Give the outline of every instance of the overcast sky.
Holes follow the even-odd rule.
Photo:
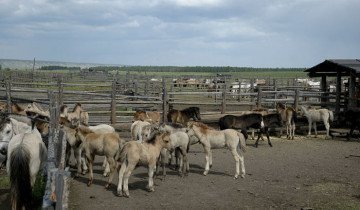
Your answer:
[[[55,61],[84,62],[112,64],[139,65],[213,66],[288,67],[310,67],[329,58],[360,58],[360,0],[116,0],[0,0],[0,58],[48,60]]]

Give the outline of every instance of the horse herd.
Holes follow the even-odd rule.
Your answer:
[[[59,123],[66,134],[67,146],[66,164],[69,165],[71,150],[73,150],[77,171],[75,176],[89,172],[88,187],[93,183],[93,164],[95,156],[106,156],[103,163],[104,171],[103,176],[110,176],[105,187],[109,189],[116,171],[119,177],[116,195],[129,197],[128,180],[132,172],[138,164],[148,166],[148,191],[154,191],[154,174],[158,174],[162,164],[164,177],[166,173],[165,165],[174,155],[178,168],[179,175],[183,176],[188,174],[189,170],[188,152],[192,144],[200,143],[204,149],[206,161],[203,174],[207,175],[212,165],[212,149],[221,148],[229,148],[235,161],[235,170],[234,179],[245,176],[244,153],[246,149],[247,130],[252,129],[259,130],[258,137],[255,143],[256,148],[263,134],[267,135],[268,144],[272,147],[269,135],[269,129],[273,127],[282,127],[285,123],[288,139],[294,139],[297,116],[297,111],[278,102],[274,114],[264,110],[249,111],[240,116],[226,115],[220,118],[218,123],[220,130],[212,128],[201,122],[200,109],[196,107],[189,107],[183,110],[170,110],[167,114],[168,123],[160,123],[160,112],[138,111],[134,114],[133,122],[131,126],[131,141],[124,141],[111,125],[101,124],[94,126],[88,126],[89,115],[78,102],[71,113],[66,105],[62,106]],[[6,156],[4,164],[10,177],[11,187],[11,203],[14,208],[28,207],[31,203],[31,190],[34,184],[36,176],[43,166],[47,157],[47,145],[42,138],[48,134],[48,123],[49,113],[36,103],[32,103],[22,110],[17,104],[11,111],[21,114],[25,114],[30,117],[21,117],[14,115],[10,115],[6,112],[0,112],[0,153]],[[330,124],[333,120],[333,112],[327,109],[317,109],[301,106],[302,113],[307,119],[309,123],[309,129],[308,133],[310,136],[312,124],[317,135],[316,122],[323,122],[327,131],[326,137],[329,137]],[[358,129],[359,122],[355,120],[352,124],[350,135],[354,129]],[[350,119],[349,114],[345,112],[343,119]],[[359,116],[359,112],[353,112],[352,116]]]

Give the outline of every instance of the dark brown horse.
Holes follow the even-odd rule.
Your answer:
[[[189,122],[192,118],[192,120],[197,121],[201,120],[200,113],[200,109],[197,107],[188,107],[188,108],[181,110],[176,110],[174,109],[169,111],[167,115],[168,122],[175,123],[179,123],[185,126],[187,126],[187,122]]]
[[[264,127],[264,131],[266,134],[266,135],[268,142],[269,146],[273,147],[269,137],[269,128],[278,127],[282,127],[283,125],[282,119],[280,114],[278,113],[271,113],[273,114],[268,114],[263,116]],[[262,139],[262,132],[259,132],[258,137],[255,144],[255,147],[258,147],[258,142],[261,137]]]
[[[225,115],[225,116],[220,118],[219,120],[219,124],[220,130],[231,129],[241,129],[245,133],[247,133],[247,129],[251,128],[263,130],[264,126],[263,118],[261,114],[256,113],[252,113],[250,114],[246,114],[239,116],[229,115]],[[245,139],[247,139],[247,134],[246,134]]]

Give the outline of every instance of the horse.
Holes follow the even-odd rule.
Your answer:
[[[246,150],[246,146],[244,132],[242,129],[241,133],[233,129],[227,129],[219,131],[211,128],[204,124],[200,122],[188,122],[188,135],[195,135],[200,141],[204,149],[206,162],[205,169],[203,175],[207,176],[209,169],[212,165],[212,154],[211,149],[222,148],[227,147],[231,152],[235,160],[235,168],[236,172],[233,179],[237,179],[240,173],[239,166],[240,161],[241,175],[242,179],[245,177],[245,173],[244,158],[243,154]],[[240,155],[237,151],[238,146],[240,147]]]
[[[179,123],[185,126],[187,125],[187,121],[188,123],[192,118],[194,121],[198,121],[201,120],[200,111],[201,110],[197,107],[188,107],[188,108],[181,110],[176,110],[174,109],[169,111],[167,115],[167,118],[168,122],[177,123]]]
[[[296,126],[295,123],[297,118],[297,114],[295,109],[291,107],[287,107],[281,103],[277,103],[276,105],[276,109],[281,116],[282,120],[282,121],[286,123],[287,139],[294,139],[295,130]],[[282,129],[281,132],[282,134]]]
[[[109,188],[113,178],[116,166],[115,159],[119,154],[125,142],[123,139],[121,139],[117,133],[101,133],[103,134],[95,133],[90,129],[85,127],[80,127],[76,128],[76,135],[75,133],[76,138],[82,142],[81,149],[84,150],[86,159],[89,165],[89,180],[87,185],[90,186],[93,181],[93,162],[96,154],[97,155],[105,156],[109,164],[110,172],[108,183],[104,187]]]
[[[317,137],[317,128],[316,123],[321,121],[324,123],[326,130],[326,139],[330,137],[329,135],[330,123],[331,122],[333,122],[334,118],[333,113],[332,111],[324,108],[322,109],[313,109],[308,107],[302,106],[301,105],[301,109],[303,113],[306,117],[308,121],[308,136],[312,135],[311,134],[311,128],[312,124],[315,131],[315,137]]]
[[[171,149],[170,133],[166,132],[161,132],[159,131],[154,133],[152,137],[147,141],[141,143],[134,141],[130,141],[125,144],[122,150],[118,159],[117,159],[121,164],[119,172],[119,179],[117,189],[117,195],[122,196],[129,197],[128,180],[132,172],[138,163],[144,164],[148,166],[148,173],[149,177],[148,186],[149,191],[154,191],[154,186],[153,177],[156,166],[157,160],[160,154],[161,148]]]
[[[265,131],[268,142],[269,146],[272,147],[272,144],[269,137],[269,128],[274,127],[282,127],[283,125],[282,119],[280,114],[278,113],[270,113],[272,114],[263,115],[264,129],[264,133]],[[262,138],[263,140],[262,134],[263,133],[259,132],[258,137],[255,143],[255,147],[258,147],[258,143],[260,138]]]
[[[136,120],[147,121],[158,124],[160,123],[160,113],[156,111],[145,111],[139,110],[134,113],[133,122],[138,121]]]
[[[11,106],[11,113],[18,114],[18,115],[22,115],[26,116],[26,114],[25,109],[20,106],[20,105],[16,103],[12,103]],[[8,112],[8,107],[7,103],[1,102],[0,103],[0,112]]]
[[[239,116],[230,115],[226,115],[220,118],[219,120],[219,124],[220,130],[231,129],[240,129],[244,131],[245,139],[248,139],[247,130],[250,128],[256,129],[260,129],[260,132],[263,132],[264,126],[264,124],[262,114],[256,113],[249,113],[251,114],[246,114]]]
[[[6,143],[7,147],[2,147],[1,152],[7,154],[6,168],[10,178],[10,188],[12,209],[23,209],[21,208],[30,209],[31,207],[31,200],[32,188],[35,183],[36,177],[39,171],[43,166],[47,158],[47,150],[45,145],[42,140],[41,136],[36,127],[22,123],[8,117],[7,115],[1,114],[0,119],[0,139],[1,143]]]
[[[50,118],[50,114],[49,110],[45,110],[37,103],[34,102],[29,104],[28,105],[24,110],[28,116],[29,114],[30,113],[37,114],[41,116],[43,116],[49,118]]]
[[[8,116],[10,115],[7,113],[0,112],[0,153],[4,155],[7,155],[7,151],[8,145],[12,137],[18,134],[27,132],[28,134],[32,130],[31,126],[26,123],[17,120]]]
[[[347,111],[339,113],[339,114],[338,118],[340,123],[349,127],[350,129],[349,133],[347,135],[347,140],[350,140],[350,136],[351,138],[355,129],[356,131],[356,129],[360,131],[360,111],[356,110],[347,110]]]
[[[88,112],[87,112],[82,109],[82,105],[80,103],[76,103],[72,112],[69,112],[68,109],[67,105],[62,105],[60,108],[60,116],[65,117],[66,117],[71,121],[74,119],[79,119],[81,123],[87,126],[89,121],[89,117]]]
[[[143,141],[142,136],[142,131],[145,126],[151,125],[151,123],[150,122],[137,120],[138,121],[133,122],[131,126],[131,134],[132,140],[138,141],[141,142]]]

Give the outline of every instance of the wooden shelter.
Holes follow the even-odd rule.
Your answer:
[[[360,59],[330,59],[323,62],[304,71],[308,73],[309,77],[321,77],[321,88],[323,92],[327,92],[327,77],[336,77],[336,105],[335,112],[339,113],[341,106],[341,99],[344,98],[344,109],[353,109],[359,107],[360,89],[359,83],[360,73]],[[342,79],[346,79],[345,83],[342,85]],[[341,86],[344,85],[344,87]],[[344,90],[344,92],[341,91]]]

